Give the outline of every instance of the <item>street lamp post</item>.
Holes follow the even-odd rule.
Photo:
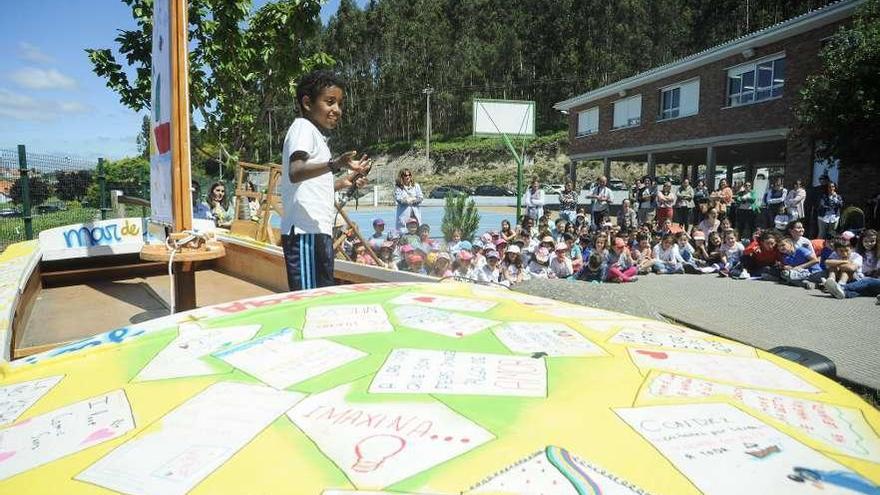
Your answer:
[[[431,94],[435,91],[430,85],[423,90],[423,92],[426,96],[426,127],[425,131],[426,135],[426,160],[429,164],[430,160],[430,147],[431,125],[431,115],[430,102]]]

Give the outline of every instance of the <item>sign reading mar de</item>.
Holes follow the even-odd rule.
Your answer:
[[[52,260],[133,253],[139,252],[144,244],[144,235],[141,218],[132,217],[99,221],[89,223],[68,225],[40,232],[39,239],[43,260]]]

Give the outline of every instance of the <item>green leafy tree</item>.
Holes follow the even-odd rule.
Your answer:
[[[45,181],[42,177],[36,176],[29,176],[28,180],[30,200],[32,206],[42,205],[52,194],[52,190],[49,183]],[[15,203],[22,204],[22,190],[23,178],[19,177],[10,188],[9,197]]]
[[[445,238],[448,241],[452,239],[453,230],[460,230],[462,239],[472,240],[479,226],[480,216],[476,207],[474,200],[465,195],[448,193],[445,199],[445,205],[441,228]]]
[[[77,170],[75,171],[60,171],[56,173],[55,193],[58,198],[65,201],[80,201],[85,197],[88,187],[92,181],[92,170]]]
[[[274,139],[266,135],[272,110],[278,108],[291,110],[295,101],[295,84],[298,77],[305,72],[332,64],[332,59],[315,50],[308,40],[319,33],[321,1],[315,0],[284,0],[269,2],[253,12],[251,0],[191,0],[189,4],[190,70],[190,102],[193,111],[201,114],[209,134],[223,139],[232,154],[250,159],[262,148],[264,157],[270,156],[269,141],[278,149],[284,127],[276,125]],[[110,48],[86,49],[95,73],[106,80],[107,86],[118,94],[122,104],[136,111],[149,108],[151,87],[152,0],[121,0],[130,7],[137,29],[120,31],[115,40],[118,52],[124,57],[129,68],[133,68],[135,77],[130,80],[124,67],[117,62]]]
[[[846,158],[866,156],[880,148],[880,42],[880,0],[870,0],[861,7],[851,27],[842,29],[831,38],[821,53],[822,67],[820,72],[809,77],[800,94],[796,109],[799,127],[799,132],[825,142],[830,155]]]
[[[140,157],[130,157],[104,163],[104,172],[106,179],[106,191],[115,190],[122,190],[124,195],[139,197],[141,196],[143,180],[149,182],[150,164],[147,158]],[[87,190],[85,202],[94,207],[100,206],[99,185],[95,176]]]
[[[141,130],[137,137],[137,145],[139,156],[149,159],[150,151],[151,123],[149,115],[144,115],[142,121]]]

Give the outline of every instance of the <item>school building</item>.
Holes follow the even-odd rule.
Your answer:
[[[793,104],[808,75],[817,71],[821,63],[818,55],[826,39],[850,21],[863,0],[843,0],[706,50],[558,103],[553,107],[569,114],[570,156],[574,162],[602,160],[608,177],[612,161],[645,162],[647,174],[655,176],[656,164],[683,164],[683,174],[696,183],[697,178],[715,177],[706,184],[712,189],[722,176],[754,179],[756,169],[765,168],[784,173],[786,186],[799,177],[807,188],[826,170],[821,163],[814,163],[816,142],[793,134],[795,120]],[[842,164],[830,173],[839,183],[841,193],[849,204],[861,205],[880,184],[878,164]]]

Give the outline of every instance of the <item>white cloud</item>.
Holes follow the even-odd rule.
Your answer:
[[[88,112],[89,108],[81,102],[75,101],[59,101],[36,99],[30,96],[12,91],[4,88],[0,88],[0,117],[7,117],[14,120],[31,121],[50,121],[64,115]]]
[[[61,73],[55,69],[48,69],[48,70],[32,67],[26,67],[16,71],[11,75],[11,79],[21,86],[30,89],[75,89],[77,85],[76,81],[72,78]]]
[[[26,61],[38,63],[53,63],[55,59],[45,53],[38,47],[27,42],[21,41],[23,42],[19,42],[19,58]]]

